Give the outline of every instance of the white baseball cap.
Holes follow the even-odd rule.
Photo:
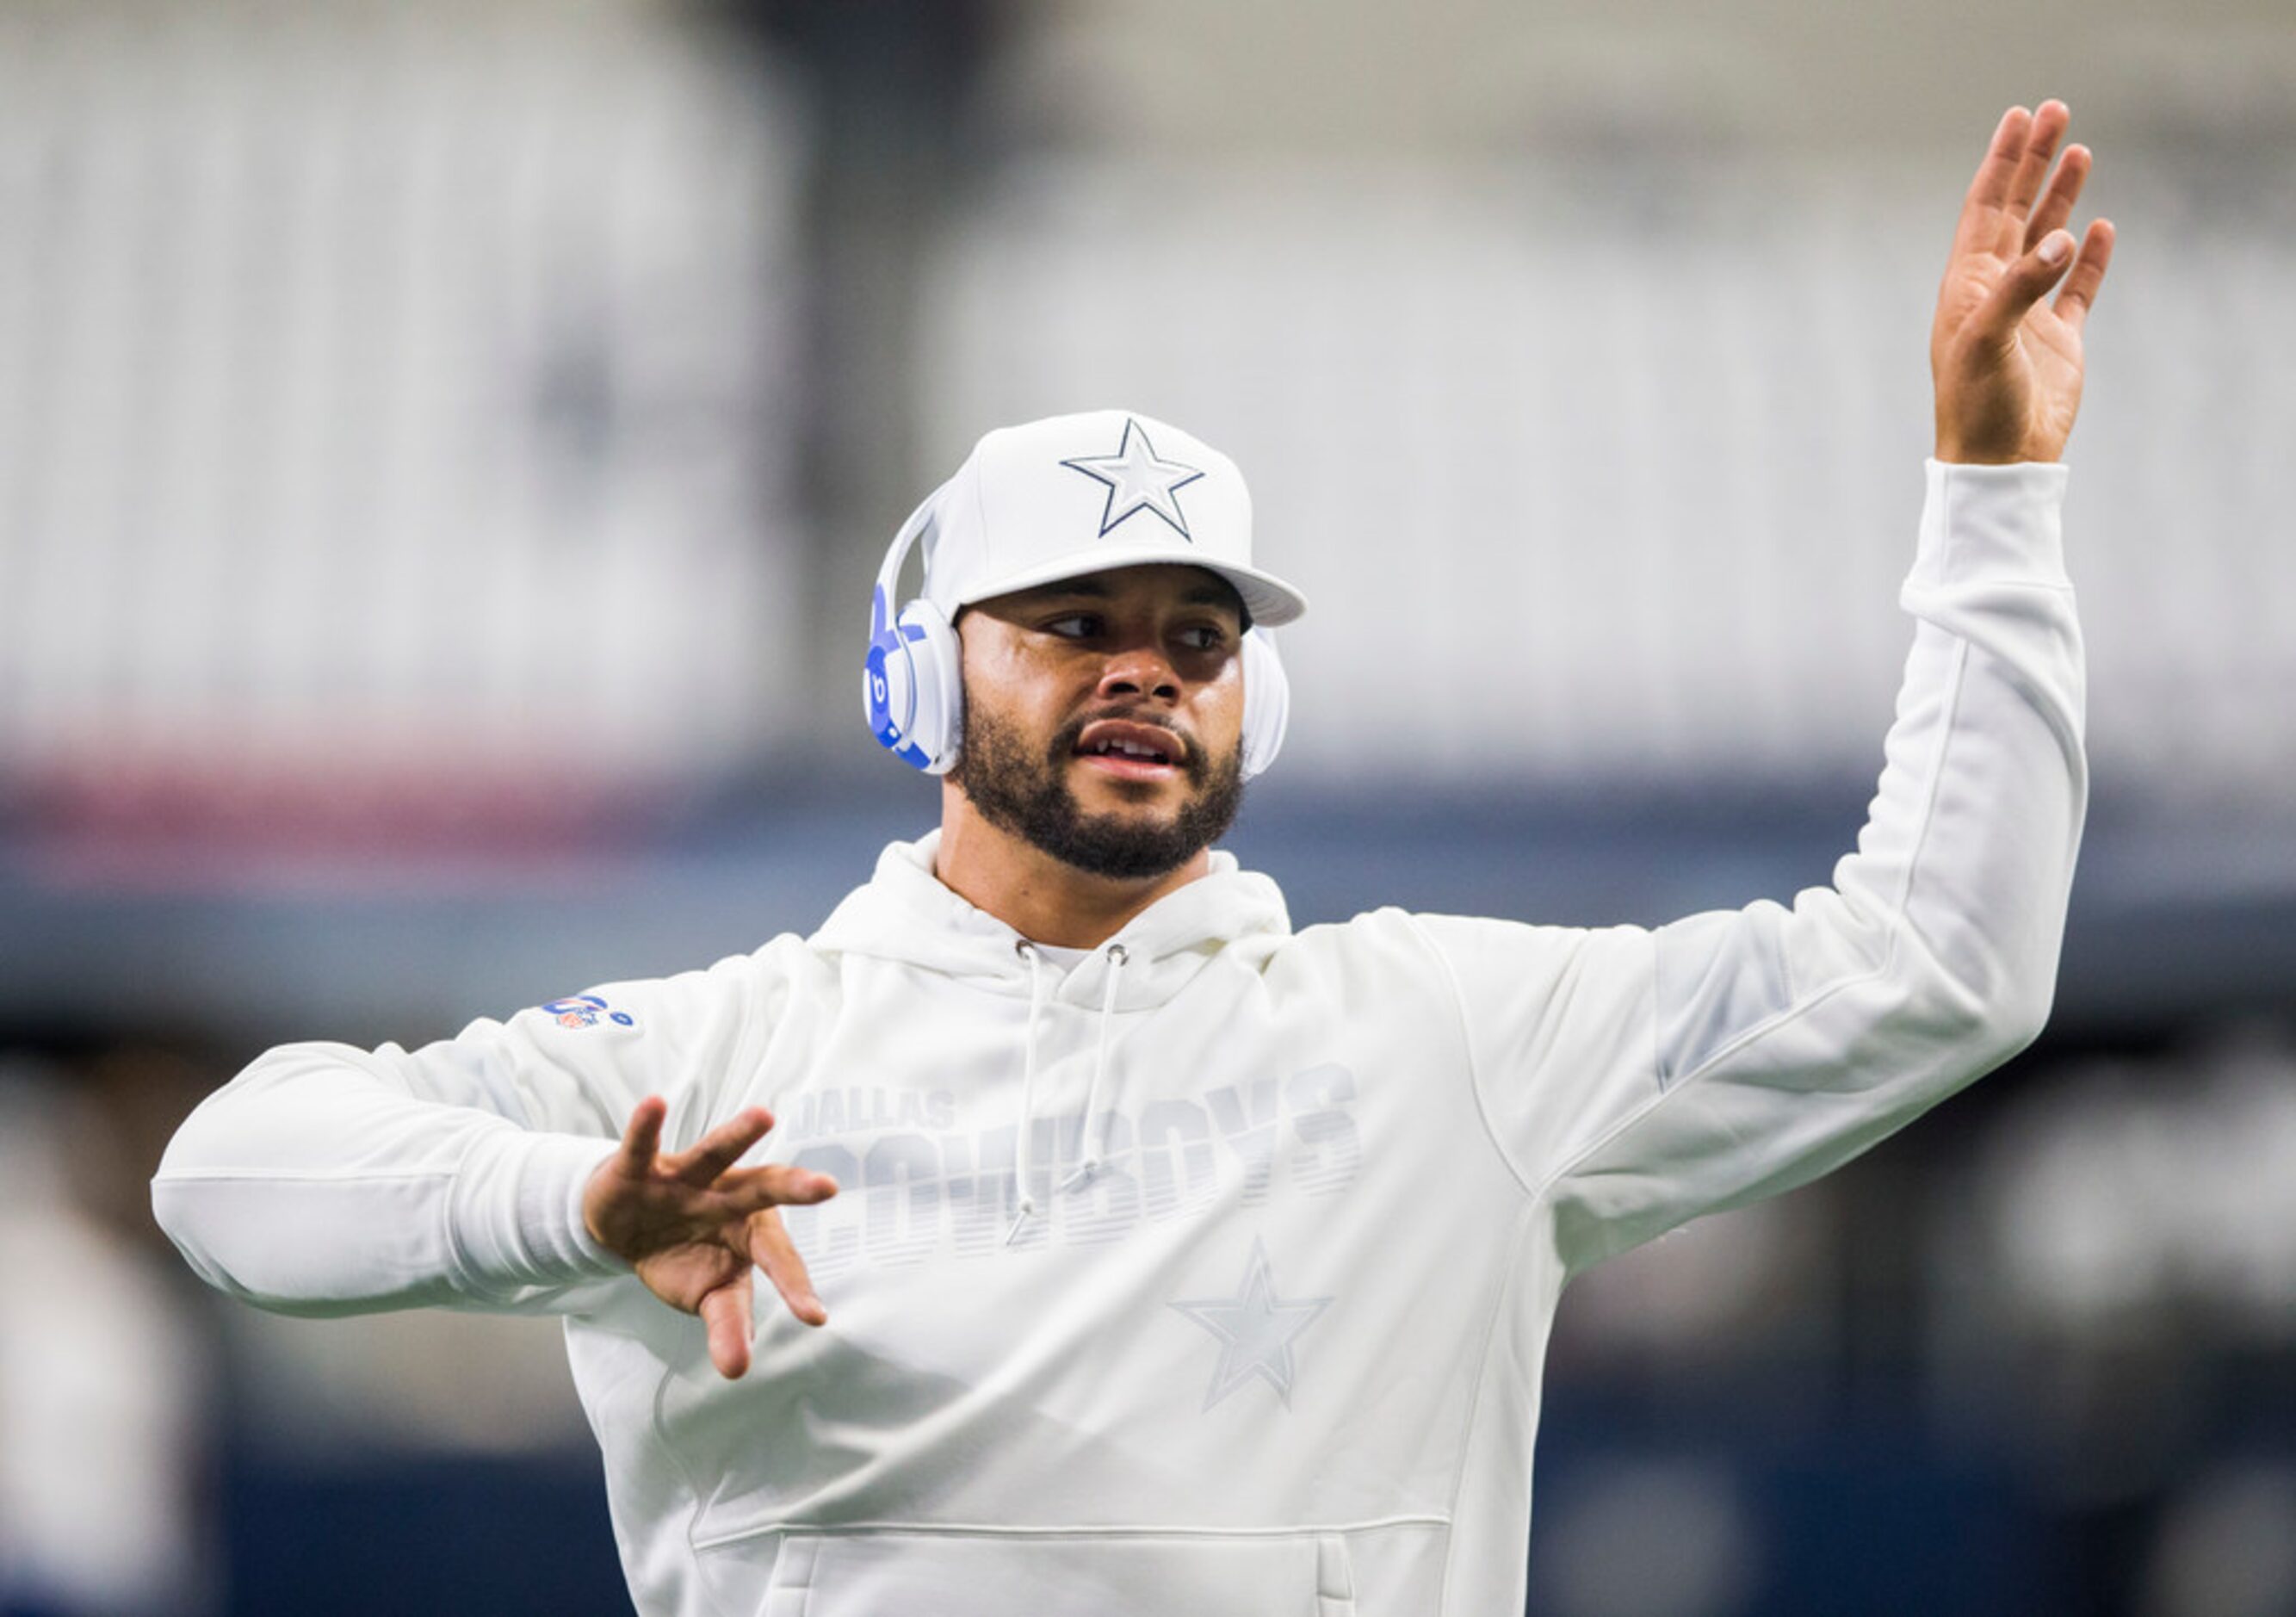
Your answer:
[[[931,522],[921,536],[925,564],[924,596],[951,620],[967,603],[1086,573],[1152,562],[1192,565],[1219,574],[1237,590],[1253,623],[1272,626],[1294,620],[1306,611],[1306,598],[1289,584],[1250,564],[1252,513],[1245,481],[1232,459],[1185,431],[1136,412],[1103,410],[1052,417],[993,431],[980,439],[956,473],[927,503]]]

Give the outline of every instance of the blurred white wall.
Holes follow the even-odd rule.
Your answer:
[[[1726,8],[1688,0],[1553,0],[1531,7],[1498,0],[1026,0],[1023,28],[984,113],[1064,146],[1218,160],[1241,151],[1363,158],[1472,158],[1531,148],[1641,151],[1676,158],[1732,145],[1775,150],[1962,152],[1972,122],[1980,140],[2005,105],[2064,96],[2094,137],[2126,146],[2133,140],[2253,145],[2296,134],[2296,23],[2281,0],[2200,0],[2169,11],[2150,0],[2033,0],[2010,10],[1981,0],[1891,0],[1853,7],[1792,0],[1742,0]]]
[[[807,166],[801,122],[762,62],[656,6],[168,6],[101,1],[0,8],[0,772],[21,789],[242,797],[323,780],[332,792],[482,800],[490,792],[595,793],[726,768],[788,726],[797,556],[791,488],[792,201]]]

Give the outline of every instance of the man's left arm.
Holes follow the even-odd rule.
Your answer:
[[[1915,561],[1900,599],[1918,622],[1868,824],[1828,887],[1647,931],[1544,934],[1489,922],[1425,922],[1455,974],[1486,1112],[1528,1186],[1554,1204],[1565,1260],[1580,1267],[1694,1216],[1797,1186],[1855,1155],[2030,1042],[2047,1015],[2086,800],[2081,645],[2061,548],[2062,450],[2079,402],[2081,323],[2103,275],[2113,234],[2099,220],[2075,257],[2063,229],[2088,165],[2076,146],[2042,193],[2066,110],[2052,103],[2005,116],[1970,190],[1940,297],[1932,347],[1939,428]]]

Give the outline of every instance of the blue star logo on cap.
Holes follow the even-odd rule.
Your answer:
[[[1107,486],[1109,490],[1097,537],[1103,537],[1143,509],[1160,518],[1186,539],[1193,541],[1177,499],[1177,489],[1204,476],[1202,470],[1159,457],[1146,433],[1135,420],[1128,417],[1119,449],[1115,455],[1078,457],[1060,463]]]

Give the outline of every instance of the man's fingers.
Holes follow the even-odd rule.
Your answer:
[[[2007,206],[2033,117],[2024,107],[2009,108],[1999,122],[1967,193],[1965,212],[1980,209],[1989,211]]]
[[[2031,113],[2021,106],[2009,109],[1998,124],[1970,185],[1954,237],[1952,257],[1958,259],[1972,254],[1998,252],[2010,197],[2031,124]]]
[[[2061,218],[2030,233],[2027,226],[2058,144],[2070,123],[2070,111],[2062,102],[2051,99],[2034,112],[2017,105],[2003,114],[1971,184],[1953,242],[1955,257],[1985,252],[2012,259],[2063,222]],[[2085,148],[2080,168],[2069,177],[2060,172],[2057,187],[2070,183],[2076,195],[2087,164]],[[2058,190],[2054,186],[2043,207],[2054,206]]]
[[[2067,149],[2046,194],[2031,215],[2021,248],[2029,250],[2036,246],[2052,232],[2067,226],[2091,165],[2091,153],[2087,147],[2077,144]]]
[[[707,1133],[688,1151],[664,1161],[664,1168],[685,1184],[699,1187],[710,1185],[773,1128],[774,1119],[765,1109],[751,1106]]]
[[[667,1103],[659,1096],[646,1096],[634,1108],[615,1161],[616,1169],[625,1175],[639,1178],[648,1178],[659,1146],[661,1129],[667,1113]]]
[[[2100,218],[2090,223],[2073,267],[2054,304],[2054,312],[2077,333],[2081,330],[2110,264],[2116,232],[2110,220]]]
[[[2021,223],[2030,213],[2048,171],[2058,144],[2070,123],[2070,111],[2062,101],[2045,101],[2035,113],[2011,181],[2005,206]],[[2012,243],[2008,250],[2015,250],[2023,244],[2021,240]]]
[[[775,1188],[774,1201],[779,1203],[809,1205],[831,1199],[839,1193],[839,1183],[828,1174],[791,1167],[769,1166],[760,1171],[769,1176]]]
[[[752,1216],[747,1228],[752,1261],[767,1275],[793,1316],[810,1326],[826,1324],[827,1312],[813,1289],[808,1272],[777,1211],[768,1209]]]
[[[809,1205],[832,1198],[839,1191],[838,1182],[829,1175],[781,1164],[772,1164],[734,1171],[719,1181],[716,1188],[745,1214],[783,1204]]]
[[[726,1379],[738,1379],[747,1372],[750,1359],[752,1285],[749,1270],[745,1268],[739,1276],[703,1296],[699,1311],[705,1326],[709,1356],[714,1367]]]

